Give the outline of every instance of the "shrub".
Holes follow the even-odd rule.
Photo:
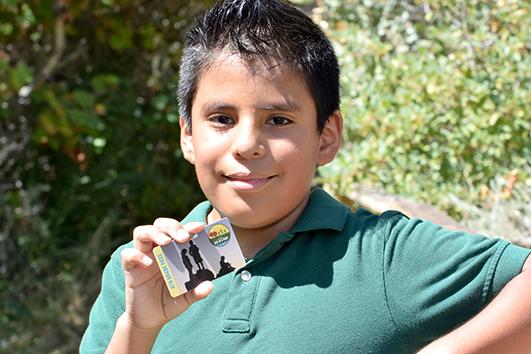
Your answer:
[[[440,0],[435,2],[415,1],[386,2],[376,1],[352,2],[327,1],[316,11],[316,17],[327,30],[335,43],[342,67],[342,107],[345,119],[344,146],[335,163],[321,170],[322,177],[339,193],[362,185],[416,198],[436,205],[459,217],[463,212],[453,201],[452,197],[480,206],[484,199],[480,191],[490,186],[493,179],[518,169],[525,193],[530,194],[529,187],[531,152],[529,141],[531,122],[529,114],[529,75],[531,67],[528,52],[529,3],[515,1],[495,2],[474,1],[458,3]]]
[[[0,1],[0,201],[0,351],[75,353],[92,304],[99,288],[99,276],[112,250],[130,239],[133,225],[150,223],[159,215],[182,217],[201,198],[192,170],[181,157],[179,145],[178,112],[174,96],[183,32],[192,16],[210,1],[192,2],[187,1],[155,2],[114,0],[59,2],[54,8],[49,1]]]

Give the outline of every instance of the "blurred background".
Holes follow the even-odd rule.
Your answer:
[[[75,353],[99,288],[102,268],[115,248],[130,239],[134,225],[150,223],[158,216],[182,218],[202,197],[191,168],[181,156],[175,91],[184,32],[196,14],[213,1],[70,0],[0,0],[0,353]],[[414,216],[416,210],[434,210],[435,220],[531,246],[531,159],[530,72],[530,2],[520,1],[308,1],[296,1],[331,37],[342,65],[342,106],[345,122],[343,149],[334,163],[320,170],[317,181],[343,201],[377,211],[398,205]]]

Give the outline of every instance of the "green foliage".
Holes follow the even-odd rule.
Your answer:
[[[482,204],[481,189],[489,186],[496,177],[517,169],[523,181],[530,178],[531,146],[529,142],[531,127],[529,111],[531,62],[528,55],[530,3],[516,1],[492,2],[412,1],[373,1],[355,2],[327,1],[317,14],[335,43],[342,67],[342,107],[345,120],[345,140],[343,149],[335,163],[322,171],[323,177],[340,192],[362,185],[384,189],[392,193],[411,196],[442,207],[455,215],[462,211],[452,201],[453,197],[475,204]]]
[[[44,352],[65,353],[76,352],[88,315],[88,311],[99,288],[99,275],[111,252],[116,246],[130,240],[133,226],[152,222],[155,217],[164,215],[180,218],[201,198],[192,169],[181,157],[179,145],[178,112],[174,95],[182,44],[182,34],[193,15],[210,2],[173,1],[169,2],[120,1],[74,1],[64,8],[57,7],[53,1],[2,1],[0,5],[0,338],[0,352]]]

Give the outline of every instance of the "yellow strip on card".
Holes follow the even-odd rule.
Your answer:
[[[168,289],[172,297],[175,297],[181,294],[181,293],[177,287],[174,277],[170,269],[168,264],[164,253],[161,247],[158,246],[153,249],[153,253],[160,269],[162,273]]]

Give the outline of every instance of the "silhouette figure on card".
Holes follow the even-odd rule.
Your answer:
[[[235,269],[230,263],[225,261],[225,256],[221,256],[220,263],[219,261],[220,266],[220,270],[219,271],[217,277],[219,277],[225,274],[229,273]]]
[[[194,244],[192,240],[190,240],[189,243],[190,244],[189,251],[190,255],[193,257],[194,261],[199,269],[205,269],[204,265],[203,264],[203,258],[202,258],[198,247]]]
[[[205,268],[201,254],[199,248],[190,240],[189,242],[190,246],[188,250],[184,249],[181,252],[181,256],[183,263],[189,274],[190,280],[184,284],[187,290],[190,290],[194,288],[199,284],[204,281],[209,280],[213,280],[215,277],[213,273],[209,270]],[[194,274],[193,270],[193,265],[188,256],[186,255],[187,253],[191,256],[195,264],[198,269]]]
[[[187,251],[186,249],[182,249],[181,254],[181,258],[184,265],[188,273],[190,279],[192,278],[193,274],[193,266],[191,262],[189,257],[187,255]]]

